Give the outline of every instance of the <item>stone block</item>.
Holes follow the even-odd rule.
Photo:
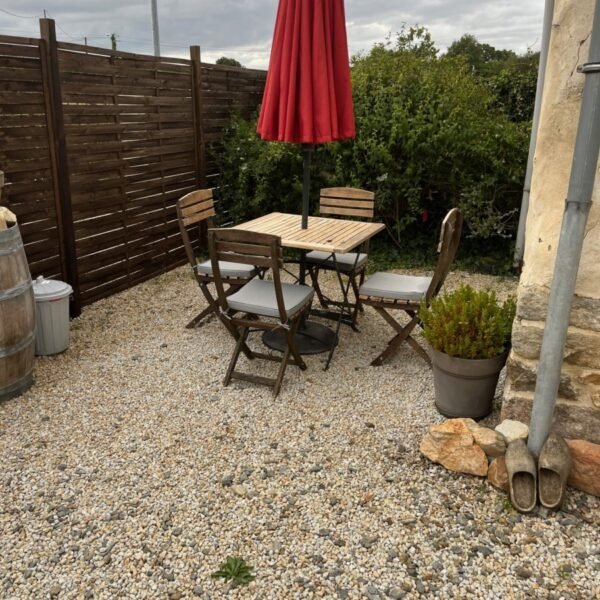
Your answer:
[[[504,419],[495,429],[497,433],[501,434],[505,440],[506,444],[509,444],[517,439],[527,440],[529,429],[528,425],[521,421],[509,419]]]
[[[536,285],[520,285],[518,293],[517,314],[518,318],[530,321],[545,321],[546,317],[549,291],[548,287]],[[570,317],[570,324],[580,329],[600,332],[600,299],[575,295],[573,300]]]
[[[600,407],[600,371],[563,363],[558,393],[559,399],[576,401],[580,404]],[[507,381],[515,392],[534,392],[537,374],[537,361],[526,359],[512,351],[507,362]]]
[[[475,443],[480,446],[487,456],[494,457],[504,456],[506,450],[506,442],[504,436],[495,430],[480,425],[474,421],[470,420],[466,420],[467,424],[473,435]]]
[[[499,489],[508,492],[509,490],[509,480],[504,455],[494,459],[490,464],[488,470],[487,478],[490,484]]]
[[[584,330],[570,326],[568,333],[564,356],[565,363],[593,369],[600,369],[600,333]],[[539,359],[544,327],[544,323],[521,320],[516,320],[512,334],[512,347],[515,353],[527,359],[534,360]]]
[[[507,376],[515,390],[520,391],[534,391],[537,377],[537,362],[523,360],[517,355],[512,353],[507,364]],[[567,367],[564,367],[561,376],[558,393],[559,397],[570,400],[577,400],[580,392],[571,374],[567,372]],[[584,395],[588,392],[584,390]]]
[[[596,496],[600,497],[600,445],[583,440],[566,440],[572,461],[568,482],[570,486]]]
[[[592,406],[584,406],[578,403],[565,402],[557,401],[553,422],[553,429],[564,438],[583,439],[600,445],[600,410]],[[514,419],[529,424],[533,399],[533,394],[516,392],[508,384],[501,411],[501,419]]]
[[[467,421],[473,421],[469,419],[450,419],[442,423],[431,426],[421,443],[420,448],[421,453],[434,462],[438,463],[450,470],[480,476],[487,476],[488,462],[484,451],[476,444]]]

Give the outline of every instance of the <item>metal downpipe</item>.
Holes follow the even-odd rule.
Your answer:
[[[522,265],[525,243],[525,231],[527,218],[535,152],[536,147],[545,77],[554,10],[554,0],[546,0],[545,5],[538,71],[534,109],[527,164],[516,241],[513,265],[518,268]]]

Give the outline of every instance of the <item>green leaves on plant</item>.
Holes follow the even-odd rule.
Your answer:
[[[252,573],[252,567],[247,564],[243,558],[237,557],[228,557],[221,565],[217,571],[212,574],[212,578],[222,578],[227,581],[231,581],[235,586],[246,585],[255,579],[255,577]]]
[[[507,350],[510,344],[512,325],[516,312],[516,304],[514,298],[510,297],[502,303],[498,302],[495,291],[476,291],[468,285],[463,285],[455,291],[433,299],[428,308],[424,303],[420,308],[419,315],[424,327],[424,336],[433,348],[451,356],[469,359],[486,359],[498,356]]]

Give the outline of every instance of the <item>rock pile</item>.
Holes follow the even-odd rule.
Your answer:
[[[527,440],[529,429],[526,424],[512,420],[505,420],[493,430],[483,426],[468,418],[449,419],[442,423],[431,426],[422,441],[420,447],[421,453],[431,460],[453,471],[484,477],[494,486],[504,491],[508,491],[508,476],[504,456],[508,444],[517,439]],[[572,461],[570,476],[568,482],[570,486],[596,496],[600,497],[600,445],[583,440],[567,440]]]
[[[506,450],[507,443],[505,437],[498,431],[480,425],[471,419],[450,419],[440,424],[433,425],[421,442],[420,450],[426,457],[450,470],[480,476],[487,476],[489,469],[488,458],[495,459],[503,457]],[[499,463],[494,467],[497,472]]]

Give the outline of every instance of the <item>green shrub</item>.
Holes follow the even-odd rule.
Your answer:
[[[515,230],[528,148],[529,123],[513,123],[505,112],[498,108],[496,99],[479,77],[474,75],[463,57],[439,57],[428,33],[420,28],[404,29],[395,39],[376,46],[367,54],[352,58],[352,85],[357,135],[353,140],[319,146],[313,158],[311,200],[315,212],[319,187],[342,185],[360,187],[375,191],[377,216],[386,223],[388,232],[399,247],[419,236],[431,241],[445,213],[453,206],[459,206],[465,216],[467,237],[496,243],[502,238],[509,238]],[[300,145],[263,142],[255,132],[256,122],[236,118],[225,134],[222,147],[217,154],[222,204],[234,220],[244,220],[274,211],[300,212],[302,180],[302,156]]]
[[[495,291],[476,291],[466,284],[454,291],[434,298],[429,307],[423,304],[418,312],[424,328],[424,336],[433,348],[451,356],[468,359],[484,359],[498,356],[507,350],[510,344],[512,325],[516,311],[516,301],[511,297],[502,303],[498,302]]]

